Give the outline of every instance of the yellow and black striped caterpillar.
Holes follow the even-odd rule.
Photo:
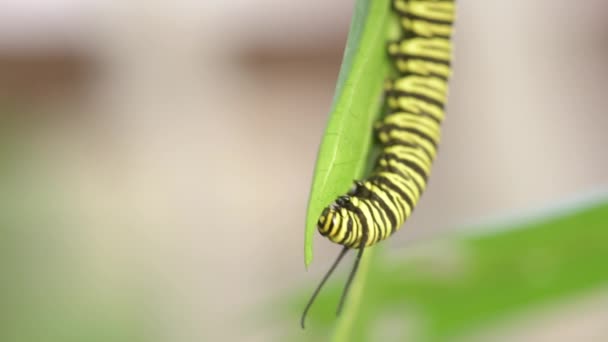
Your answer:
[[[402,39],[388,42],[388,53],[398,72],[397,78],[386,82],[385,93],[389,113],[375,125],[375,132],[381,146],[381,151],[372,174],[365,180],[357,181],[348,193],[342,196],[323,210],[318,221],[318,231],[333,242],[344,246],[340,254],[311,297],[301,318],[301,324],[303,329],[306,315],[320,290],[347,251],[358,248],[357,257],[342,294],[337,313],[339,314],[365,249],[387,238],[400,228],[411,214],[425,189],[440,138],[440,125],[443,120],[448,88],[447,82],[451,72],[451,38],[455,13],[455,1],[439,0],[393,0],[393,9],[397,13],[403,33]]]

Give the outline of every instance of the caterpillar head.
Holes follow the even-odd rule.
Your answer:
[[[339,208],[338,203],[334,202],[324,209],[319,218],[317,225],[318,230],[323,236],[327,236],[333,229],[337,225],[338,225],[340,220],[339,215]]]

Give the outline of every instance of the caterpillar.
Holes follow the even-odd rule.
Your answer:
[[[367,179],[355,182],[347,193],[339,197],[322,211],[317,226],[318,232],[333,242],[343,246],[341,252],[312,295],[301,317],[301,327],[305,328],[305,318],[316,297],[327,280],[347,252],[352,249],[358,249],[357,256],[342,293],[337,311],[339,316],[358,267],[365,248],[388,238],[398,230],[411,215],[425,188],[437,150],[440,139],[440,126],[443,120],[448,88],[448,80],[451,74],[451,38],[455,13],[454,0],[392,0],[392,7],[399,19],[402,34],[401,39],[387,42],[388,57],[392,60],[398,77],[386,82],[384,95],[387,102],[388,113],[374,126],[375,134],[382,149],[374,169]]]

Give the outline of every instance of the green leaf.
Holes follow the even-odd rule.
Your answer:
[[[319,151],[307,211],[305,238],[305,264],[307,268],[313,259],[313,239],[318,218],[323,208],[349,189],[354,179],[360,179],[369,167],[368,157],[373,143],[372,126],[381,114],[382,104],[382,92],[384,80],[389,77],[392,69],[386,54],[386,42],[389,36],[395,38],[398,31],[398,24],[392,15],[390,0],[357,0],[331,110],[326,130]]]
[[[579,298],[585,300],[591,296],[605,296],[608,279],[608,269],[605,265],[608,258],[608,228],[608,189],[566,200],[542,210],[527,210],[507,219],[476,226],[429,241],[409,245],[399,253],[399,257],[376,252],[366,265],[362,263],[360,272],[366,273],[364,289],[353,288],[347,303],[351,307],[336,325],[335,306],[341,294],[344,279],[330,281],[323,296],[318,297],[314,314],[309,316],[311,329],[304,334],[294,326],[292,335],[284,339],[291,341],[309,340],[310,334],[314,334],[316,340],[333,332],[333,341],[372,341],[386,339],[385,326],[393,327],[400,336],[389,340],[437,341],[463,340],[480,332],[489,331],[519,317],[525,317],[527,322],[536,317],[540,322],[549,307],[553,313],[570,309],[568,303]],[[309,296],[308,289],[290,303],[295,320]]]

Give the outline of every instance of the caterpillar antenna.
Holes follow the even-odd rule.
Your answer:
[[[302,329],[305,329],[305,322],[306,316],[318,294],[337,266],[346,253],[348,252],[349,248],[345,246],[340,253],[335,261],[331,267],[325,275],[320,283],[314,292],[307,304],[301,318],[301,325]]]
[[[355,275],[357,272],[360,262],[362,256],[365,249],[366,248],[360,248],[356,258],[356,260],[352,270],[346,283],[340,300],[336,314],[338,316],[339,316],[341,312],[344,305],[344,303],[353,280]]]

